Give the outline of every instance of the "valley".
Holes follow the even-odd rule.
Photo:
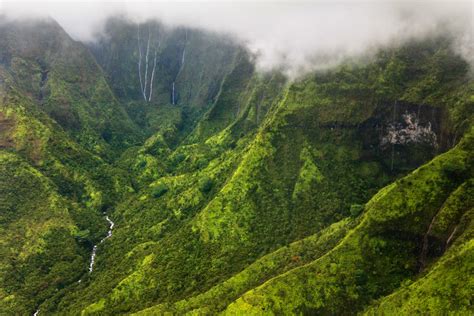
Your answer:
[[[171,27],[153,19],[137,23],[120,16],[109,18],[93,42],[75,41],[54,19],[0,20],[0,315],[157,315],[172,314],[227,315],[296,314],[325,315],[387,315],[472,313],[474,186],[474,83],[469,63],[453,49],[454,39],[445,33],[381,47],[369,61],[348,60],[329,68],[309,72],[295,79],[279,69],[264,71],[258,67],[255,54],[233,37],[190,27]]]

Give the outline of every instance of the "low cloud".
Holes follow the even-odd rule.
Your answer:
[[[92,40],[107,17],[119,14],[123,14],[136,21],[143,21],[156,18],[171,26],[189,26],[233,34],[247,45],[249,49],[258,55],[258,66],[262,69],[269,69],[275,67],[285,67],[290,75],[332,65],[347,57],[359,57],[378,47],[404,41],[408,39],[421,37],[434,33],[448,32],[455,35],[457,51],[473,64],[473,5],[471,1],[431,1],[427,0],[415,1],[369,1],[347,0],[339,2],[329,1],[251,1],[158,1],[152,2],[130,1],[100,1],[84,0],[80,2],[72,1],[40,1],[4,0],[0,8],[10,16],[20,17],[43,16],[49,15],[58,21],[74,39],[85,41]]]

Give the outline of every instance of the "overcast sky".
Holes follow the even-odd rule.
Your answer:
[[[0,0],[0,10],[11,16],[20,17],[49,15],[58,21],[73,38],[80,40],[92,40],[106,17],[116,14],[125,14],[134,20],[141,21],[150,18],[157,18],[169,25],[186,25],[235,34],[246,43],[251,50],[259,53],[259,66],[267,68],[283,64],[290,65],[290,70],[297,71],[303,68],[322,67],[321,59],[327,63],[333,63],[346,56],[359,56],[371,49],[413,37],[420,37],[432,32],[449,31],[457,36],[457,50],[472,61],[473,23],[474,8],[472,1],[436,1],[424,0],[418,1],[354,0],[332,1],[227,1],[132,1],[82,0],[44,1]],[[324,55],[327,59],[316,58]]]

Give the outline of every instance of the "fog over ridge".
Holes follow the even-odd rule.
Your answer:
[[[288,75],[294,76],[314,69],[333,65],[348,57],[359,57],[379,47],[435,33],[449,33],[454,35],[457,51],[474,66],[473,35],[473,5],[471,1],[431,1],[427,0],[415,1],[370,1],[348,0],[336,2],[324,1],[169,1],[97,1],[87,0],[79,2],[74,0],[46,1],[0,0],[0,10],[13,18],[45,16],[51,16],[75,39],[83,41],[91,41],[100,29],[107,17],[120,14],[140,23],[149,19],[158,19],[167,25],[197,27],[209,30],[234,34],[238,38],[253,52],[258,55],[258,66],[262,69],[270,69],[274,67],[286,67]]]

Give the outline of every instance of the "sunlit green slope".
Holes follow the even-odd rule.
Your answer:
[[[382,49],[366,63],[348,61],[331,69],[311,73],[291,82],[279,71],[260,73],[250,52],[226,37],[191,29],[171,29],[151,20],[139,25],[117,17],[106,23],[104,35],[86,46],[72,40],[52,21],[28,24],[0,23],[0,68],[0,141],[2,246],[0,297],[2,312],[13,314],[32,313],[38,308],[46,315],[94,315],[186,313],[273,314],[437,313],[471,310],[470,297],[472,219],[473,84],[467,63],[453,51],[450,37],[437,37]],[[106,222],[100,215],[105,210],[115,223],[113,235],[100,245],[92,274],[86,273],[91,247],[106,234]],[[147,76],[143,59],[149,46]]]
[[[33,313],[37,306],[68,284],[75,283],[86,273],[92,245],[102,238],[106,231],[106,223],[100,214],[115,203],[117,198],[127,191],[127,179],[122,172],[109,166],[103,159],[127,145],[123,140],[137,138],[131,134],[104,139],[98,121],[116,120],[128,133],[131,122],[119,108],[97,66],[83,45],[73,42],[54,21],[27,23],[5,22],[0,24],[1,44],[0,57],[0,191],[1,268],[0,287],[0,314],[13,315]],[[95,92],[91,95],[81,95],[101,86],[99,82],[105,87],[105,96],[118,113],[97,115],[102,106],[87,100],[100,92]],[[81,114],[77,129],[71,128],[69,120],[61,121],[54,113],[62,110]]]
[[[355,217],[364,208],[360,224],[348,233],[339,244],[330,246],[313,261],[296,259],[307,251],[294,252],[281,249],[258,260],[240,273],[199,295],[190,297],[173,304],[167,303],[145,310],[143,314],[196,312],[212,314],[222,309],[245,292],[250,290],[225,310],[231,314],[264,313],[355,313],[364,309],[373,299],[386,295],[411,279],[418,280],[430,268],[429,263],[443,254],[446,242],[456,226],[463,227],[470,221],[469,209],[473,207],[468,188],[472,180],[472,137],[468,133],[461,145],[379,192],[363,207],[358,206],[357,187],[367,194],[367,187],[361,187],[362,179],[376,187],[377,169],[389,179],[396,169],[406,170],[423,162],[438,151],[450,146],[456,134],[462,134],[472,123],[472,83],[468,83],[464,63],[448,51],[442,41],[414,43],[400,49],[382,53],[374,64],[363,67],[344,67],[291,86],[284,99],[262,128],[232,178],[216,197],[195,219],[202,240],[213,245],[221,240],[226,246],[235,244],[241,252],[244,245],[262,243],[270,236],[290,235],[306,224],[313,228],[328,222],[328,217],[322,217],[324,210],[333,216],[341,215],[345,209]],[[383,132],[378,130],[398,116],[414,111],[422,121],[423,109],[437,131],[437,149],[425,142],[395,145],[384,148],[379,142]],[[270,185],[271,198],[265,199],[265,190],[257,184],[258,198],[263,204],[249,204],[248,189],[259,178],[277,180]],[[451,304],[460,310],[469,310],[470,304],[467,298],[470,291],[468,283]],[[298,175],[291,166],[299,157],[290,158],[289,153],[300,153],[299,178],[289,186],[283,176],[286,170]],[[284,273],[286,269],[280,270],[280,253],[286,253],[285,260],[296,260],[292,264],[299,267]],[[303,222],[279,221],[285,209]],[[277,157],[283,161],[277,173],[269,174],[275,160],[267,157]],[[430,222],[441,207],[446,218],[437,217],[429,231]],[[294,204],[289,204],[300,188],[305,189]],[[293,188],[286,197],[278,198],[285,187]],[[287,151],[280,151],[275,139],[281,139]],[[454,274],[451,280],[457,284],[466,283]],[[266,231],[260,238],[251,239],[256,231]],[[472,274],[466,260],[458,264]],[[274,210],[269,217],[264,217],[262,209]],[[436,122],[435,111],[443,113],[444,117]],[[295,149],[301,136],[305,139],[299,150]],[[427,89],[426,78],[433,85],[438,89]],[[325,192],[340,192],[325,199]],[[459,65],[457,71],[442,65]],[[426,301],[420,311],[432,308]],[[437,311],[447,310],[438,302]],[[330,151],[335,144],[338,151]],[[435,236],[436,225],[441,226]],[[359,174],[366,169],[368,174]],[[277,185],[285,183],[282,189]]]
[[[373,313],[391,314],[417,312],[467,312],[471,310],[470,299],[472,287],[468,284],[474,269],[469,259],[472,255],[472,188],[473,166],[472,154],[474,137],[471,131],[457,147],[444,154],[380,191],[366,204],[361,223],[346,235],[339,245],[314,262],[281,275],[248,292],[227,307],[225,313],[232,314],[238,313],[259,314],[266,312],[290,314],[295,313],[352,313],[363,308],[371,299],[388,294],[400,286],[404,288],[389,297],[381,300],[380,306],[371,309]],[[431,262],[443,254],[452,244],[452,249],[432,267]]]

